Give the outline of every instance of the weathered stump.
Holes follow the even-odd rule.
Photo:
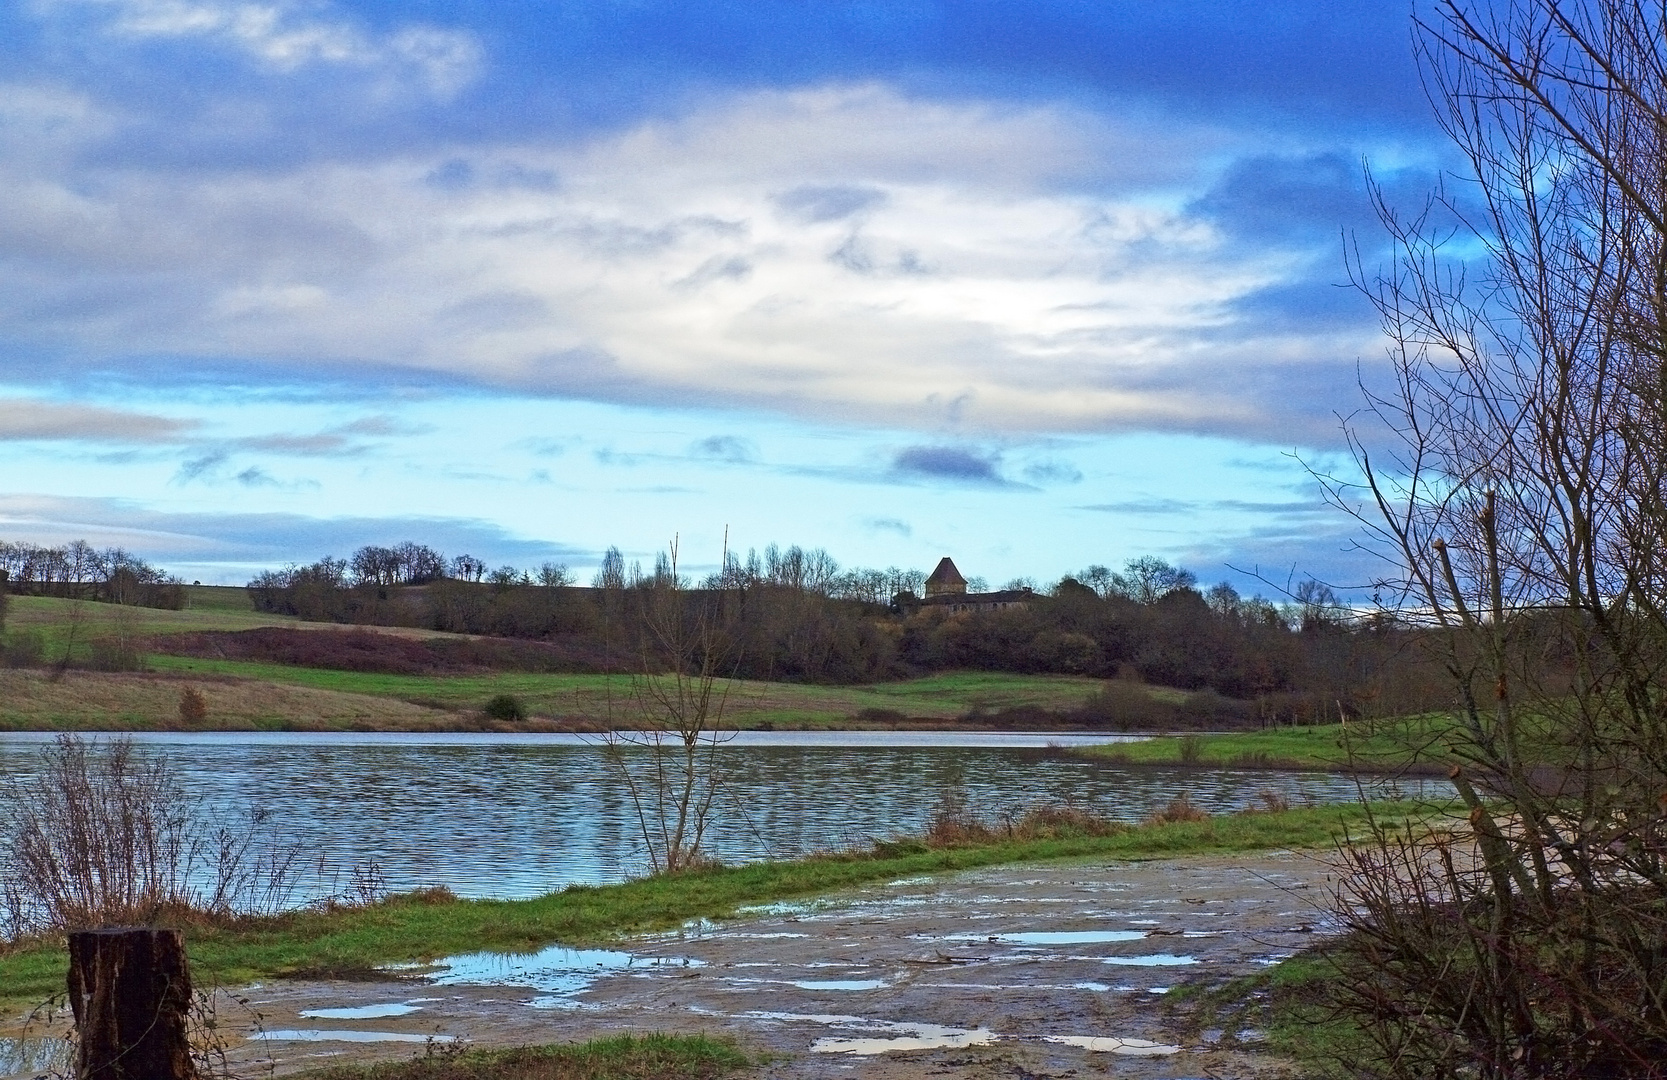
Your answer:
[[[70,933],[68,990],[79,1038],[77,1080],[192,1080],[194,1073],[188,1044],[187,1019],[193,997],[182,936],[178,931],[152,928],[114,928]]]

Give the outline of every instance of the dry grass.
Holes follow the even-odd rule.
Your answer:
[[[145,674],[69,671],[60,673],[32,670],[0,670],[0,730],[181,730],[181,697],[189,687],[203,699],[205,727],[218,730],[317,729],[444,730],[465,726],[459,713],[389,698],[246,680],[204,680]]]
[[[1127,832],[1130,827],[1077,807],[1066,805],[1037,806],[1008,812],[993,822],[972,811],[957,792],[946,792],[940,799],[922,838],[928,848],[950,848],[1013,841],[1029,841],[1112,836]]]
[[[156,920],[213,921],[277,912],[289,906],[301,847],[277,839],[266,816],[212,814],[182,787],[167,757],[136,754],[129,738],[89,742],[74,734],[62,734],[39,757],[36,771],[0,781],[0,923],[11,940],[49,932],[119,925],[152,925]]]
[[[1184,792],[1175,798],[1163,809],[1148,816],[1146,823],[1150,825],[1158,825],[1206,821],[1209,817],[1207,812],[1191,803],[1188,795]]]

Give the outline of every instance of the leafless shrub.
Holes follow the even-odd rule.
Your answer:
[[[1462,198],[1439,190],[1410,218],[1379,202],[1395,256],[1383,271],[1355,277],[1377,306],[1389,344],[1393,387],[1367,396],[1368,426],[1348,430],[1364,485],[1333,484],[1333,501],[1357,514],[1391,573],[1379,586],[1400,618],[1415,624],[1452,686],[1454,783],[1470,814],[1462,833],[1429,839],[1376,828],[1344,854],[1350,870],[1337,910],[1354,930],[1337,954],[1345,976],[1342,1003],[1378,1045],[1379,1061],[1354,1065],[1392,1077],[1667,1077],[1667,807],[1667,384],[1667,18],[1662,7],[1628,0],[1510,0],[1488,5],[1436,0],[1419,15],[1416,39],[1438,118],[1470,168]]]
[[[152,923],[161,919],[221,919],[287,907],[295,889],[298,848],[275,841],[268,816],[254,811],[236,823],[212,818],[183,790],[164,756],[139,756],[128,738],[92,744],[74,735],[62,735],[40,755],[34,772],[8,780],[0,790],[0,923],[10,938],[36,933],[112,925]]]
[[[1282,793],[1272,789],[1262,789],[1256,793],[1256,798],[1261,805],[1260,810],[1268,813],[1283,813],[1290,809],[1289,799]]]
[[[1126,831],[1130,826],[1108,819],[1087,809],[1070,805],[1041,805],[1011,809],[1000,815],[1000,823],[994,823],[972,810],[961,792],[949,790],[941,794],[929,818],[922,838],[928,847],[936,848],[979,845],[1008,841],[1024,841],[1114,835]]]
[[[182,691],[179,704],[179,716],[181,723],[189,727],[202,724],[207,718],[207,702],[197,687],[187,685]]]
[[[1164,809],[1156,811],[1147,817],[1146,823],[1150,825],[1158,825],[1206,821],[1209,816],[1207,812],[1191,803],[1189,795],[1184,792],[1171,800]]]

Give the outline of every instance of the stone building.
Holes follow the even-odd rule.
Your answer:
[[[1034,596],[1030,588],[978,593],[968,593],[966,580],[957,569],[951,558],[945,556],[925,582],[925,599],[921,602],[920,607],[946,609],[952,612],[976,612],[1028,607]]]

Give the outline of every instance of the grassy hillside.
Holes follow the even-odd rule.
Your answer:
[[[628,675],[495,673],[408,675],[347,671],[258,661],[166,655],[168,635],[274,627],[315,631],[343,628],[255,612],[244,589],[189,587],[190,608],[172,611],[33,597],[13,597],[8,632],[38,634],[44,641],[44,660],[87,659],[93,642],[118,638],[139,644],[147,673],[105,674],[71,671],[55,677],[19,671],[0,684],[0,728],[125,729],[176,724],[182,680],[199,684],[209,700],[210,727],[376,728],[414,730],[475,724],[474,714],[491,696],[508,693],[520,698],[534,715],[570,727],[628,725],[639,719]],[[1102,686],[1099,680],[1068,676],[962,672],[867,686],[822,686],[738,680],[729,683],[725,724],[750,728],[887,727],[909,722],[947,725],[969,715],[1028,707],[1054,712],[1074,710]],[[436,631],[366,628],[370,632],[436,639],[456,638]],[[1155,687],[1140,691],[1169,702],[1185,698],[1185,692]]]
[[[61,643],[73,634],[79,639],[120,634],[147,635],[206,630],[242,630],[271,626],[304,627],[310,625],[290,617],[256,612],[250,604],[239,608],[230,598],[215,596],[209,606],[193,606],[179,611],[30,596],[11,596],[5,628],[10,632],[31,631],[42,633],[50,645]]]
[[[0,730],[68,730],[113,731],[171,729],[180,727],[180,698],[188,685],[204,697],[207,708],[206,728],[218,730],[296,729],[307,730],[447,730],[467,720],[452,711],[422,706],[396,699],[247,680],[182,680],[148,674],[0,669]]]
[[[905,717],[949,721],[975,710],[993,711],[1025,704],[1057,711],[1077,707],[1100,686],[1097,680],[1064,676],[1025,676],[982,673],[953,673],[896,683],[851,687],[835,687],[725,679],[728,696],[725,720],[739,726],[821,727],[847,725],[853,718],[883,727]],[[497,693],[519,696],[533,713],[606,723],[611,715],[626,723],[635,717],[632,679],[625,676],[511,673],[455,676],[413,676],[339,671],[272,664],[157,655],[148,660],[154,670],[183,675],[234,677],[354,694],[381,696],[445,709],[472,709]]]

